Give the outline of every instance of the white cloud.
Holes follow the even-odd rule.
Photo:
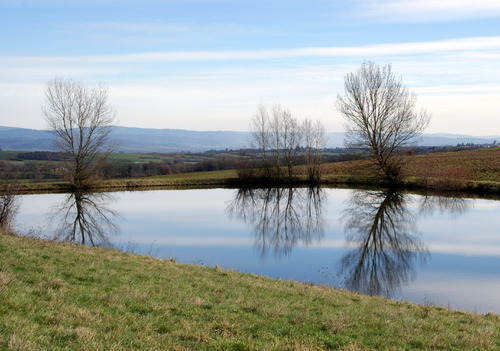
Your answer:
[[[341,131],[343,122],[334,106],[336,94],[343,92],[343,79],[345,74],[357,68],[364,58],[370,58],[379,63],[392,62],[394,73],[403,75],[404,83],[418,94],[420,103],[434,115],[429,132],[452,132],[482,135],[500,133],[490,128],[498,125],[498,100],[500,93],[500,72],[497,58],[500,53],[500,37],[483,37],[440,41],[347,47],[305,48],[285,50],[181,52],[161,52],[125,55],[87,56],[0,56],[0,110],[3,125],[43,128],[40,113],[44,83],[56,75],[69,76],[91,83],[102,81],[109,85],[111,97],[119,112],[120,125],[205,130],[247,130],[248,121],[258,103],[279,103],[290,108],[299,117],[321,118],[328,131]],[[476,124],[469,123],[472,116]]]
[[[429,129],[425,132],[434,133],[442,132],[446,133],[476,135],[500,135],[500,128],[498,110],[497,106],[500,96],[497,89],[497,93],[451,93],[443,92],[438,95],[419,95],[419,102],[429,110],[433,115]]]
[[[0,56],[0,64],[4,65],[23,64],[38,64],[49,65],[72,64],[109,64],[165,62],[204,61],[260,60],[296,58],[335,57],[373,57],[395,55],[409,55],[428,54],[440,52],[463,52],[483,50],[500,50],[500,36],[492,36],[490,37],[478,37],[436,41],[368,45],[364,46],[340,47],[315,47],[291,49],[271,50],[210,51],[188,51],[152,52],[129,54],[106,55],[70,56]]]
[[[484,18],[491,18],[500,16],[500,1],[496,0],[386,0],[378,1],[368,0],[359,2],[362,15],[378,18],[384,21],[390,21],[405,22],[409,21],[418,22],[432,22]]]

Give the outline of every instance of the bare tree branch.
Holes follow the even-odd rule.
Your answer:
[[[323,126],[318,120],[314,123],[309,120],[303,123],[299,123],[289,110],[276,105],[270,111],[263,105],[259,105],[258,109],[251,120],[250,125],[251,139],[250,144],[251,148],[258,150],[258,154],[263,171],[263,177],[274,182],[286,181],[292,182],[294,178],[294,167],[297,163],[298,154],[301,147],[306,148],[306,160],[310,166],[312,174],[309,178],[313,183],[319,182],[320,176],[320,170],[319,165],[321,160],[320,153],[324,148],[326,139]]]
[[[359,70],[348,74],[345,78],[345,96],[338,95],[336,103],[337,108],[344,118],[346,123],[346,147],[364,149],[370,152],[376,163],[380,168],[386,180],[395,181],[401,176],[401,159],[395,157],[401,149],[412,145],[418,135],[429,125],[430,115],[424,110],[417,111],[416,104],[416,95],[408,90],[403,84],[401,79],[392,74],[391,65],[379,66],[372,62],[365,61]]]
[[[45,92],[45,103],[42,109],[45,120],[49,128],[56,137],[55,143],[58,149],[69,155],[70,161],[65,163],[65,169],[67,177],[74,187],[79,188],[87,187],[99,174],[99,170],[107,156],[115,149],[110,140],[111,127],[114,122],[116,113],[109,101],[107,88],[102,84],[90,88],[77,81],[58,77],[48,83]]]
[[[324,127],[319,120],[313,121],[309,119],[305,119],[302,125],[303,140],[305,151],[306,163],[308,179],[311,183],[316,184],[320,182],[321,174],[321,153],[324,149],[326,145],[326,136]]]
[[[3,165],[0,168],[0,185],[0,234],[9,234],[13,233],[13,228],[14,220],[20,205],[20,199],[16,192],[18,183],[17,176],[13,170],[5,168],[11,168]]]

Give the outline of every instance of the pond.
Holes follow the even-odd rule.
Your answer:
[[[442,305],[450,308],[482,313],[500,313],[500,201],[491,200],[417,195],[387,191],[344,189],[271,188],[247,190],[225,189],[163,190],[132,192],[23,195],[16,220],[18,232],[93,245],[117,248],[124,251],[164,258],[173,258],[179,262],[219,267],[276,278],[325,285],[422,304]]]

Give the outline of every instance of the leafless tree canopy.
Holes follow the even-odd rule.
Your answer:
[[[14,220],[20,204],[20,197],[17,195],[18,185],[17,171],[8,165],[2,162],[0,165],[0,234],[9,234],[13,233],[13,228]]]
[[[399,150],[412,144],[418,135],[429,125],[430,115],[424,110],[417,111],[416,104],[416,95],[408,90],[403,84],[401,79],[396,77],[391,70],[391,65],[381,66],[369,61],[363,63],[358,71],[348,74],[345,78],[345,96],[338,95],[336,104],[339,111],[345,119],[347,135],[346,142],[347,147],[366,149],[371,153],[387,180],[394,180],[399,177],[401,168],[400,159],[395,158]]]
[[[18,195],[16,195],[14,186],[8,183],[2,182],[0,185],[0,234],[8,234],[12,232],[12,226],[20,204],[20,201]]]
[[[257,112],[254,115],[251,121],[251,144],[254,149],[260,150],[261,156],[264,162],[265,176],[275,180],[282,178],[282,166],[286,166],[286,174],[289,180],[293,175],[294,157],[298,150],[301,140],[302,135],[300,131],[300,125],[288,109],[284,109],[277,105],[269,112],[264,105],[260,105]]]
[[[311,183],[319,183],[321,176],[321,153],[324,149],[326,145],[326,136],[324,127],[319,120],[313,121],[310,119],[305,119],[302,125],[303,140],[305,151],[306,165],[308,178]]]
[[[301,123],[295,118],[289,110],[276,105],[269,111],[264,105],[260,105],[257,111],[254,115],[250,123],[251,139],[251,147],[259,151],[263,166],[264,177],[274,181],[282,179],[284,175],[288,181],[291,181],[294,175],[294,168],[299,150],[303,148],[305,152],[306,163],[310,174],[309,180],[313,182],[318,182],[320,177],[319,166],[321,160],[320,153],[325,148],[326,139],[323,127],[319,121],[313,122],[308,119]]]
[[[70,79],[56,78],[47,84],[45,92],[45,103],[43,107],[43,114],[49,128],[56,136],[56,145],[60,151],[67,153],[72,161],[66,164],[67,179],[77,188],[85,187],[98,175],[100,166],[107,156],[113,150],[113,146],[109,139],[110,132],[116,114],[108,99],[108,90],[104,85],[100,84],[95,87],[88,87],[79,82]]]

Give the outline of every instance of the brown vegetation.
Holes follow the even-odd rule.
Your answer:
[[[416,104],[416,97],[392,71],[391,65],[380,66],[370,61],[365,61],[357,71],[348,74],[345,78],[345,95],[337,95],[337,108],[344,118],[346,125],[346,144],[349,148],[362,149],[369,153],[381,172],[374,173],[382,179],[392,184],[399,183],[404,176],[402,158],[398,157],[404,149],[414,144],[416,138],[429,124],[430,116],[425,110],[417,111]]]
[[[481,181],[500,182],[500,147],[493,149],[488,149],[465,151],[429,154],[412,157],[410,162],[405,166],[405,175],[410,176],[449,179],[467,180],[474,181]]]
[[[415,156],[406,156],[402,171],[406,179],[407,184],[412,183],[422,187],[461,190],[476,187],[482,183],[496,184],[498,189],[500,181],[500,148],[488,149],[453,152],[434,153]],[[362,160],[327,164],[323,165],[326,178],[332,181],[342,179],[342,177],[354,177],[360,182],[369,182],[376,170],[370,160]]]
[[[500,193],[500,148],[489,149],[435,153],[413,156],[406,156],[403,169],[406,187],[448,190],[467,190],[488,193]],[[159,176],[106,180],[99,182],[97,188],[105,188],[112,189],[176,186],[233,186],[238,184],[238,173],[234,170],[173,174]],[[367,160],[336,162],[322,165],[323,177],[321,183],[328,184],[353,184],[374,185],[378,184],[377,169],[371,161]],[[31,183],[23,182],[17,185],[19,191],[67,191],[69,184],[61,182],[41,183]],[[307,183],[307,171],[306,166],[297,166],[295,170],[296,177],[303,178]],[[246,171],[253,171],[251,167]]]

